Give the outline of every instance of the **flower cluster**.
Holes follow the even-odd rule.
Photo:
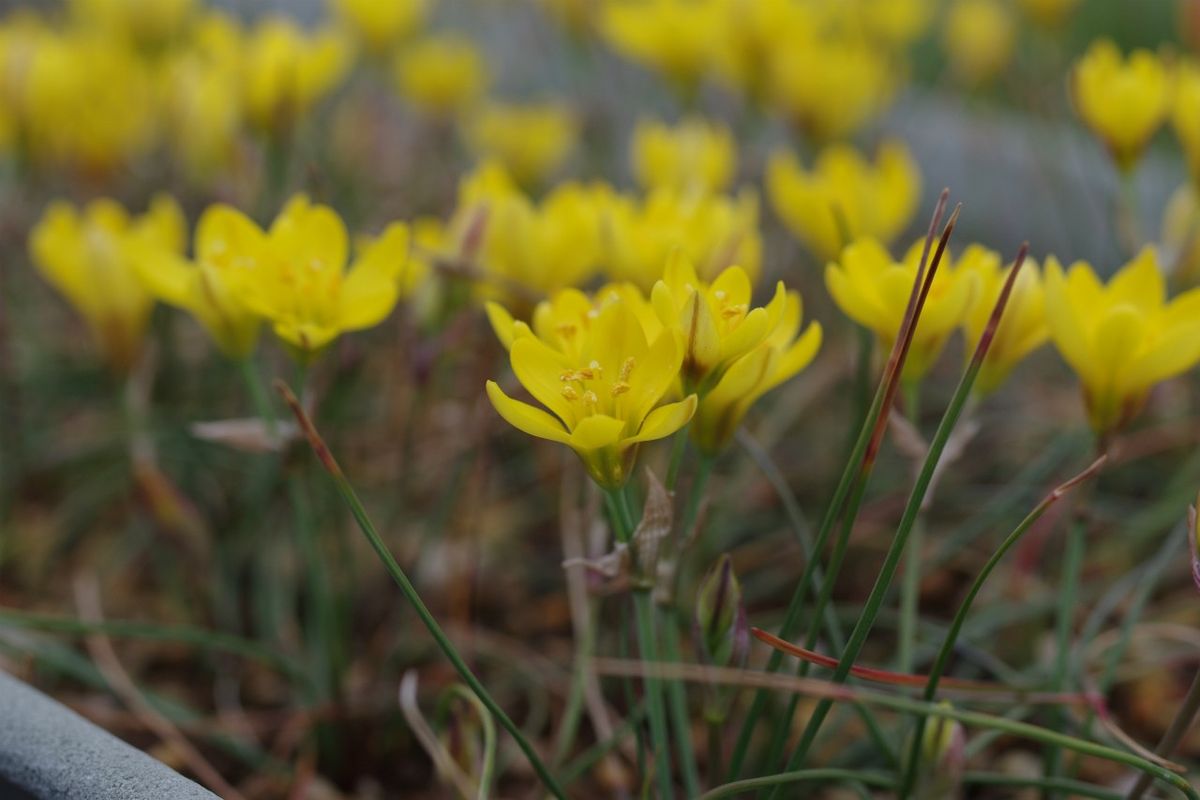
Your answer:
[[[1046,258],[1044,275],[1034,263],[1027,263],[1017,279],[974,386],[982,395],[997,389],[1018,362],[1050,340],[1080,378],[1092,428],[1100,437],[1112,433],[1135,416],[1153,385],[1191,369],[1200,361],[1200,289],[1193,289],[1168,302],[1157,250],[1146,247],[1105,285],[1091,265],[1081,261],[1064,270],[1054,255]],[[915,382],[928,371],[956,329],[964,331],[970,349],[981,339],[1008,273],[999,254],[972,244],[957,259],[947,252],[934,279],[914,335],[903,378]],[[877,240],[863,239],[850,244],[826,271],[826,284],[835,302],[848,317],[874,332],[883,345],[890,346],[905,314],[922,250],[919,242],[897,263]]]
[[[778,284],[768,305],[753,308],[751,279],[744,269],[733,265],[708,282],[702,279],[686,256],[676,250],[648,296],[631,283],[609,285],[591,295],[569,288],[538,304],[527,324],[494,303],[488,312],[499,339],[509,350],[513,370],[520,383],[547,411],[511,398],[491,381],[487,393],[500,414],[514,426],[534,436],[568,444],[580,455],[592,477],[605,488],[621,487],[631,473],[638,443],[670,436],[691,421],[691,436],[701,453],[714,455],[726,447],[748,409],[759,397],[801,371],[814,357],[821,343],[821,325],[812,323],[801,333],[801,297]]]
[[[66,203],[52,204],[30,236],[30,250],[36,266],[85,318],[113,367],[126,371],[136,358],[149,315],[156,299],[187,311],[198,321],[225,355],[239,361],[252,356],[261,322],[267,322],[285,345],[302,361],[311,360],[340,333],[374,326],[387,316],[401,296],[411,293],[424,278],[428,269],[420,259],[410,259],[409,227],[395,222],[377,237],[359,240],[354,259],[347,268],[349,245],[345,224],[331,208],[294,196],[266,231],[233,207],[218,204],[207,209],[196,226],[193,258],[184,256],[186,224],[177,204],[166,198],[158,199],[144,216],[134,218],[110,199],[93,202],[80,212]]]
[[[536,202],[498,162],[486,162],[460,183],[456,210],[450,226],[461,237],[481,230],[475,258],[488,295],[503,294],[516,303],[520,291],[540,297],[569,286],[581,286],[598,273],[649,290],[662,275],[663,266],[673,249],[682,249],[703,277],[710,280],[731,264],[740,264],[754,279],[759,275],[762,256],[757,195],[747,189],[734,196],[710,192],[698,181],[687,188],[670,175],[696,174],[695,165],[674,168],[665,160],[683,158],[678,148],[650,146],[642,135],[635,147],[635,160],[650,187],[645,194],[621,192],[604,183],[561,182]],[[700,147],[694,155],[698,164],[710,162],[711,156]],[[652,136],[659,138],[670,134],[659,127]],[[681,137],[691,136],[692,130],[681,128]]]
[[[72,2],[63,21],[19,12],[0,23],[0,78],[12,139],[33,162],[64,166],[91,174],[107,173],[158,148],[164,148],[197,177],[234,159],[238,134],[247,129],[275,135],[293,125],[343,77],[349,62],[345,39],[330,27],[307,33],[288,17],[268,17],[252,26],[188,0],[157,3],[142,0]]]
[[[820,140],[848,136],[885,109],[898,86],[897,76],[903,73],[904,49],[925,30],[932,16],[933,4],[927,0],[860,0],[799,3],[788,0],[608,0],[602,4],[601,33],[616,51],[664,75],[685,93],[693,93],[702,81],[709,77],[750,97]]]

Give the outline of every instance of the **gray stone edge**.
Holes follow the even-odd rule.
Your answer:
[[[131,746],[42,693],[0,670],[0,798],[44,800],[178,800],[214,800],[215,795],[139,750]]]

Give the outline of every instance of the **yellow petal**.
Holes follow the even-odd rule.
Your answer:
[[[697,397],[693,394],[679,402],[668,404],[657,408],[648,415],[636,435],[624,441],[623,445],[665,438],[673,434],[685,426],[691,419],[695,412],[697,404]]]
[[[1094,335],[1093,346],[1098,359],[1092,371],[1099,387],[1112,386],[1121,394],[1125,394],[1125,376],[1133,366],[1134,358],[1142,344],[1145,328],[1144,317],[1138,309],[1131,305],[1122,305],[1112,309],[1101,319]]]
[[[542,410],[507,396],[493,380],[486,383],[487,394],[494,407],[503,418],[517,429],[532,436],[570,444],[570,437],[562,425],[549,414]]]
[[[708,303],[695,288],[691,288],[688,292],[677,324],[683,333],[686,346],[684,358],[684,369],[697,378],[703,375],[719,361],[721,354],[721,339],[714,317]]]
[[[144,250],[135,255],[134,262],[139,277],[148,290],[159,299],[178,308],[187,309],[193,308],[196,301],[197,277],[196,268],[180,256],[169,252]]]
[[[1075,299],[1069,289],[1068,280],[1056,258],[1051,256],[1046,259],[1045,272],[1045,303],[1047,311],[1047,320],[1054,343],[1065,360],[1085,383],[1089,383],[1094,357],[1092,348],[1081,319],[1075,308]]]
[[[374,326],[387,317],[396,304],[399,292],[397,282],[394,277],[368,266],[353,269],[342,284],[337,297],[337,326],[342,330],[358,330]]]
[[[724,292],[726,302],[732,304],[749,304],[751,300],[752,287],[749,277],[740,266],[731,266],[722,271],[711,284],[710,293]]]
[[[766,308],[756,308],[751,310],[737,326],[721,343],[720,360],[725,363],[730,359],[743,355],[761,343],[770,331],[770,314]]]
[[[216,261],[233,256],[241,257],[258,252],[264,241],[265,235],[255,223],[235,208],[222,204],[211,205],[201,216],[196,227],[196,259],[204,261]]]
[[[621,441],[621,436],[625,428],[624,421],[605,415],[596,414],[581,419],[571,432],[569,444],[578,451],[585,453],[614,446]]]
[[[514,340],[514,334],[515,320],[509,311],[497,303],[489,300],[485,305],[485,311],[489,321],[499,341],[506,350],[510,350]]]
[[[1144,311],[1150,311],[1162,306],[1165,296],[1165,283],[1158,265],[1157,253],[1153,247],[1147,246],[1141,250],[1137,256],[1118,272],[1108,284],[1106,294],[1115,301],[1129,303]]]
[[[536,337],[528,336],[515,339],[510,352],[510,359],[513,370],[520,382],[531,395],[554,413],[568,426],[572,426],[576,418],[576,411],[562,394],[563,386],[561,375],[576,365],[571,364],[564,355],[553,349]]]
[[[1155,345],[1139,356],[1124,377],[1125,384],[1132,391],[1147,389],[1159,382],[1185,372],[1200,362],[1200,319],[1191,322],[1178,325],[1169,330]]]
[[[760,387],[757,397],[788,380],[808,366],[819,351],[823,338],[823,329],[819,322],[813,322],[788,350],[778,359],[770,376]]]

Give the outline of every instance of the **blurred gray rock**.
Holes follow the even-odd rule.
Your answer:
[[[0,672],[0,800],[214,800],[215,795],[37,691],[7,674]]]

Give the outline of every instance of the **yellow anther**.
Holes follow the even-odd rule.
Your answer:
[[[578,399],[579,395],[575,388],[569,384],[564,384],[561,389],[562,396],[569,401],[574,401]]]
[[[602,378],[603,374],[602,368],[599,362],[593,359],[589,364],[588,370],[593,373],[596,378]]]
[[[634,357],[630,356],[624,360],[619,371],[619,380],[623,382],[628,380],[633,370],[636,365],[636,361]]]
[[[577,325],[570,323],[560,323],[555,327],[555,331],[560,335],[567,338],[573,337],[577,331]]]
[[[583,402],[588,406],[593,407],[599,404],[599,400],[595,392],[589,389],[583,393]]]
[[[612,386],[611,390],[612,396],[616,397],[629,391],[631,387],[626,381],[619,381]]]
[[[745,315],[748,309],[748,304],[734,304],[726,307],[721,310],[722,317],[726,319],[731,319],[736,317]]]

